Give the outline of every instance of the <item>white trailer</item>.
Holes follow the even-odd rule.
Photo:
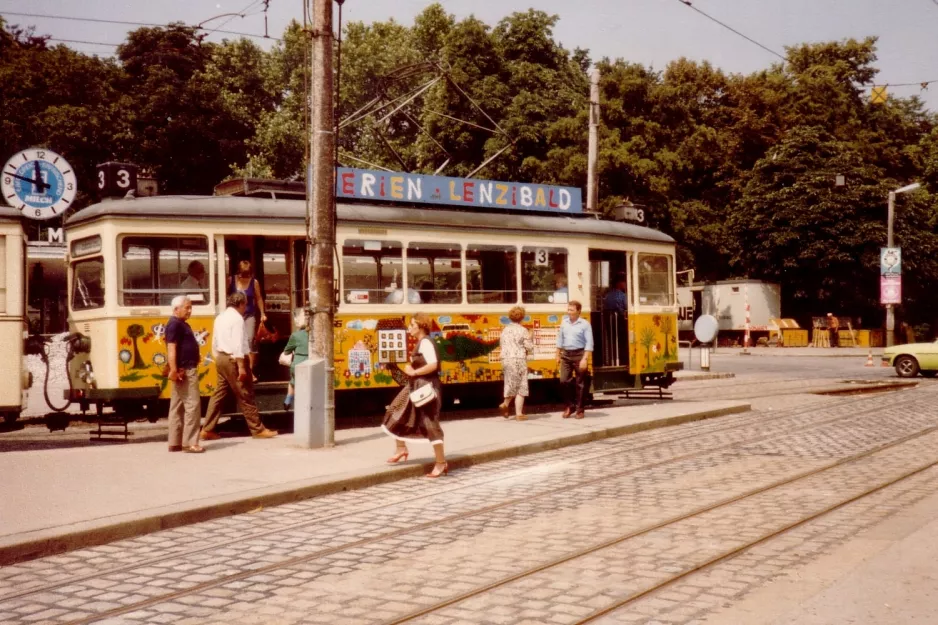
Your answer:
[[[744,332],[746,325],[746,304],[747,298],[750,309],[750,332],[763,333],[776,329],[769,320],[781,318],[780,285],[773,283],[768,283],[757,280],[738,279],[678,287],[677,292],[679,307],[679,330],[689,332],[693,331],[693,323],[700,315],[707,314],[716,317],[720,333],[731,333]]]

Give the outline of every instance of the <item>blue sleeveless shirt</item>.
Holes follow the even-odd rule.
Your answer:
[[[255,317],[257,310],[255,298],[255,279],[253,274],[250,279],[249,286],[244,290],[237,288],[237,276],[232,277],[229,291],[229,295],[239,291],[244,294],[247,300],[247,306],[244,314],[244,318]]]

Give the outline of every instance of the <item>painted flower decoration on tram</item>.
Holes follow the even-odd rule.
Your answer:
[[[119,358],[123,364],[129,364],[132,359],[132,353],[126,349],[122,349],[119,353]],[[126,340],[130,343],[129,339]],[[122,342],[123,345],[123,339]]]
[[[448,324],[452,322],[452,317],[450,316],[441,316],[439,317],[438,318],[438,323],[442,325],[444,324]]]
[[[153,355],[152,363],[158,367],[160,367],[167,363],[167,356],[163,353],[159,352]]]
[[[557,315],[549,315],[547,318],[547,322],[553,324],[559,323],[560,319]]]
[[[195,338],[197,343],[200,347],[205,345],[207,338],[209,334],[209,331],[205,329],[201,329],[197,332],[193,334]]]
[[[151,329],[153,335],[158,342],[162,344],[165,333],[165,325],[162,323],[157,323],[152,326]]]

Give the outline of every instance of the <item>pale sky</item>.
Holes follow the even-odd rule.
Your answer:
[[[661,69],[671,60],[683,57],[708,61],[727,72],[748,72],[769,66],[776,57],[709,20],[677,0],[441,0],[446,10],[460,18],[473,15],[492,26],[510,13],[534,7],[560,17],[554,36],[567,48],[588,47],[593,58],[619,57]],[[783,55],[787,44],[879,36],[878,83],[916,83],[915,87],[890,87],[890,93],[905,96],[919,94],[932,110],[938,110],[938,81],[922,92],[917,83],[938,79],[938,0],[693,0],[694,6]],[[9,22],[37,26],[37,32],[61,39],[118,44],[134,26],[9,15],[13,12],[163,24],[176,20],[195,25],[223,13],[250,13],[245,17],[226,17],[206,22],[206,27],[264,35],[263,0],[0,0],[0,12]],[[345,0],[344,21],[394,20],[410,26],[415,15],[431,3],[427,0]],[[302,19],[302,0],[269,0],[268,31],[273,38],[279,36],[290,19]],[[69,43],[73,48],[89,53],[112,54],[115,48],[84,43]],[[211,35],[212,41],[233,36],[216,34]],[[265,47],[270,47],[263,39],[253,39]]]

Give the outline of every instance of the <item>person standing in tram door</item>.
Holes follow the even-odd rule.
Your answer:
[[[606,294],[603,300],[604,319],[603,324],[603,332],[614,331],[611,338],[616,347],[615,360],[607,364],[619,363],[624,364],[628,352],[626,319],[627,311],[627,276],[625,272],[618,272],[615,277],[615,284]]]
[[[251,261],[243,258],[239,263],[239,273],[232,278],[228,291],[229,295],[239,291],[246,297],[247,305],[244,314],[244,341],[243,351],[249,362],[249,373],[252,377],[253,382],[257,382],[257,377],[254,372],[257,354],[256,346],[257,318],[259,314],[261,325],[267,321],[264,303],[259,282],[253,275]]]
[[[589,381],[588,366],[589,355],[593,350],[593,340],[592,327],[581,315],[582,306],[579,301],[573,300],[568,303],[567,314],[563,319],[557,337],[557,357],[559,364],[559,380],[566,405],[562,417],[567,418],[575,414],[575,418],[580,419],[584,417],[584,403]]]
[[[525,315],[525,309],[520,306],[515,306],[510,309],[508,316],[511,322],[501,332],[499,341],[500,345],[504,384],[504,400],[499,406],[502,416],[509,419],[512,399],[514,399],[515,411],[515,419],[519,421],[528,419],[523,412],[524,402],[529,393],[527,374],[527,355],[533,351],[533,344],[529,331],[522,325]]]
[[[396,440],[396,454],[387,460],[387,464],[394,464],[407,460],[409,453],[406,442],[428,440],[433,447],[435,458],[434,468],[426,477],[437,478],[448,473],[448,466],[444,454],[442,429],[440,425],[440,415],[442,404],[442,386],[439,376],[439,358],[435,344],[429,337],[432,325],[431,317],[424,313],[418,313],[413,316],[407,331],[416,341],[416,346],[410,356],[410,362],[401,369],[410,379],[388,407],[381,428]]]
[[[214,430],[221,415],[224,402],[230,393],[234,393],[239,407],[254,438],[271,438],[277,436],[277,432],[265,428],[259,416],[255,400],[253,383],[249,369],[245,364],[244,339],[243,335],[245,326],[244,315],[247,304],[244,293],[237,292],[228,296],[226,310],[215,319],[212,334],[212,350],[216,365],[217,377],[217,386],[212,395],[207,410],[206,421],[201,434],[202,440],[215,440],[221,437]]]
[[[626,286],[627,282],[626,274],[620,271],[615,278],[615,285],[607,293],[604,298],[604,310],[618,313],[620,315],[625,315],[627,308]]]
[[[172,382],[171,399],[168,418],[169,422],[169,452],[203,453],[205,449],[198,445],[201,415],[198,372],[197,368],[200,360],[199,346],[192,330],[187,321],[192,311],[192,304],[188,297],[179,295],[172,300],[172,315],[166,325],[165,336],[168,353],[168,379]]]

